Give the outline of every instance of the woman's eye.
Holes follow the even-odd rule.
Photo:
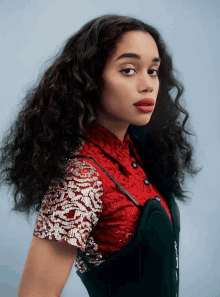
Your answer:
[[[121,69],[123,70],[119,71],[126,74],[126,76],[130,76],[132,75],[128,75],[130,70],[132,70],[136,72],[135,69],[131,68],[124,68],[126,69]],[[148,71],[155,71],[156,73],[156,74],[152,76],[158,76],[158,73],[159,71],[155,69],[151,69]]]
[[[159,71],[155,69],[151,69],[150,71],[155,71],[156,73],[157,74],[152,76],[158,76],[158,73]]]
[[[135,69],[131,68],[126,68],[120,71],[122,72],[123,74],[125,70],[126,71],[128,71],[124,73],[126,74],[128,74],[129,69],[130,70],[134,70],[135,72]]]

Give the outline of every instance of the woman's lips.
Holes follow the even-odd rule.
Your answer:
[[[149,105],[153,106],[154,104],[154,100],[151,98],[145,98],[140,100],[134,104],[135,106],[138,105]]]
[[[153,111],[154,107],[153,109],[153,106],[149,106],[139,105],[134,106],[139,110],[143,112],[149,112]]]

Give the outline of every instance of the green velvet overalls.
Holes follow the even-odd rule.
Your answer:
[[[98,163],[92,157],[77,155],[69,158],[88,158],[98,165],[125,193],[142,211],[138,228],[135,237],[122,250],[95,267],[86,260],[86,252],[78,252],[89,268],[89,270],[82,273],[77,270],[77,274],[81,279],[87,290],[90,297],[172,297],[179,297],[179,260],[178,256],[179,246],[180,218],[178,206],[174,199],[173,193],[169,194],[168,205],[172,217],[173,227],[166,211],[160,202],[160,197],[156,196],[147,200],[142,208],[136,200]]]

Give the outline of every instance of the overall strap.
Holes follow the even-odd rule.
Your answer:
[[[95,163],[110,177],[122,190],[129,198],[129,199],[133,201],[135,205],[139,207],[141,211],[143,209],[141,205],[124,189],[108,172],[98,163],[94,160],[94,158],[86,156],[80,155],[76,155],[74,156],[69,156],[68,159],[72,159],[81,157],[82,158],[87,158],[91,160]]]
[[[82,155],[77,155],[73,156],[68,156],[67,160],[68,159],[81,158],[87,158],[91,160],[95,163],[111,178],[125,193],[135,204],[137,206],[142,210],[142,206],[124,189],[107,171],[98,163],[91,157],[86,156]],[[85,255],[87,253],[80,250],[79,249],[78,253],[89,268],[92,269],[93,267],[93,265],[89,263]]]

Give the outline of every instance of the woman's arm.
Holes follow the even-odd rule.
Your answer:
[[[18,297],[56,297],[60,296],[63,289],[68,278],[73,264],[76,258],[77,251],[77,247],[66,243],[61,243],[54,240],[42,239],[34,235],[33,237],[26,260],[23,270],[18,290]]]

